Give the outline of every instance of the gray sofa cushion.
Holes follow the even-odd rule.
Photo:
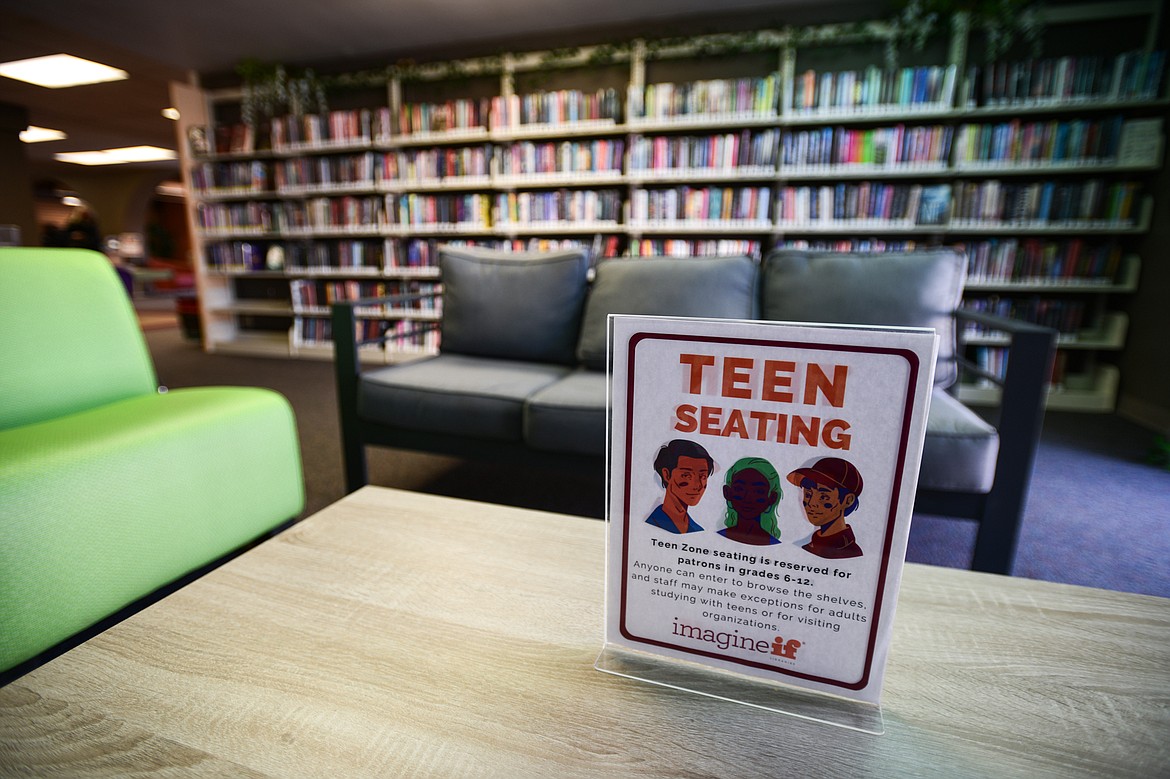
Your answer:
[[[927,327],[936,329],[940,340],[934,385],[948,387],[957,379],[956,352],[956,330],[952,313],[959,306],[965,279],[966,261],[959,253],[948,250],[866,255],[782,249],[770,252],[764,260],[761,285],[761,316],[766,320]]]
[[[635,258],[611,259],[600,262],[586,302],[577,357],[588,368],[604,371],[607,340],[607,319],[609,314],[627,314],[752,319],[758,315],[758,274],[756,261],[746,257],[707,257],[703,258]]]
[[[574,363],[582,310],[587,289],[588,254],[583,250],[531,253],[512,253],[485,249],[443,246],[439,253],[443,290],[442,348],[443,352],[566,364]]]
[[[365,372],[361,378],[358,393],[358,412],[361,419],[408,429],[511,441],[522,440],[523,406],[529,396],[569,373],[570,369],[564,366],[461,355],[443,354],[435,357]]]
[[[545,451],[568,452],[599,456],[605,454],[606,423],[607,379],[605,372],[580,369],[538,391],[530,397],[525,408],[524,426],[526,443],[533,448]]]
[[[919,487],[952,491],[989,492],[993,483],[999,445],[998,435],[995,429],[945,391],[936,388],[932,394],[919,481]]]

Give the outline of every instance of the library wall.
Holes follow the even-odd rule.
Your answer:
[[[1151,207],[1166,207],[1155,183],[1165,135],[1165,52],[1137,53],[1149,18],[1140,14],[1104,23],[1114,45],[1099,53],[1083,19],[1076,34],[1050,36],[1039,59],[1018,51],[986,67],[980,31],[942,36],[887,71],[881,41],[781,42],[714,57],[700,44],[677,43],[669,53],[636,46],[614,64],[553,68],[540,53],[516,52],[499,76],[404,78],[362,103],[349,95],[330,100],[333,113],[243,127],[229,93],[209,100],[209,150],[187,159],[208,285],[210,349],[329,356],[327,305],[332,297],[418,289],[439,282],[434,250],[443,241],[521,249],[585,244],[596,257],[763,253],[775,246],[874,252],[956,245],[970,256],[967,306],[1055,326],[1061,335],[1049,406],[1102,411],[1115,407],[1131,297],[1162,251],[1141,237],[1150,229]],[[993,372],[1003,370],[1005,351],[997,334],[969,329],[963,335],[969,356]],[[436,316],[382,311],[365,317],[374,331]],[[995,403],[994,388],[974,384],[967,399]]]

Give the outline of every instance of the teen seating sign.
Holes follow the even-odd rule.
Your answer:
[[[611,317],[611,381],[606,643],[874,703],[879,699],[921,456],[937,343],[933,330],[618,316]]]

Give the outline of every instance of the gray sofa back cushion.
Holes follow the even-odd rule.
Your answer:
[[[522,253],[473,248],[444,246],[440,249],[439,258],[443,287],[442,352],[573,365],[587,285],[588,257],[586,250]]]
[[[955,323],[951,314],[959,305],[965,280],[966,262],[963,256],[950,250],[868,255],[779,249],[768,254],[763,262],[761,313],[762,319],[784,321],[928,327],[936,329],[940,339],[935,378],[936,386],[947,387],[957,379]]]
[[[586,304],[577,355],[582,364],[591,369],[604,370],[606,366],[607,320],[609,314],[624,314],[752,319],[758,315],[758,271],[756,261],[746,257],[706,257],[702,258],[616,258],[599,262]]]

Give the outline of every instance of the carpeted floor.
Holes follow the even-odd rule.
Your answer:
[[[1155,434],[1114,415],[1051,413],[1047,417],[1014,573],[1019,576],[1170,597],[1170,527],[1170,472],[1143,463]],[[329,362],[206,355],[176,327],[163,327],[146,332],[161,384],[174,388],[215,384],[264,386],[282,392],[292,404],[298,418],[309,514],[343,497],[344,491],[332,366]],[[395,450],[370,450],[371,484],[594,517],[603,515],[604,478],[600,473],[542,472]],[[910,533],[909,561],[964,568],[969,564],[975,528],[972,522],[916,514]]]

